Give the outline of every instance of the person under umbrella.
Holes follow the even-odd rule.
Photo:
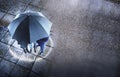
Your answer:
[[[41,51],[40,54],[43,53],[45,44],[48,40],[50,38],[48,37],[35,41],[39,44],[38,45],[36,45],[41,47]],[[35,46],[34,48],[36,48]]]
[[[49,40],[49,37],[45,37],[45,38],[40,39],[36,41],[36,43],[33,43],[29,45],[30,48],[26,48],[24,49],[26,52],[31,52],[33,47],[34,48],[34,50],[36,52],[36,48],[39,46],[40,46],[41,49],[40,49],[40,54],[44,52],[44,48],[48,40]],[[36,43],[38,43],[36,44]],[[29,50],[28,50],[29,49]]]
[[[29,45],[27,44],[35,43],[36,41],[41,48],[41,52],[42,54],[44,50],[44,46],[48,39],[50,35],[50,31],[52,26],[52,24],[42,13],[38,12],[25,12],[27,13],[22,13],[16,16],[14,20],[9,24],[8,28],[12,37],[12,39],[16,39],[21,46],[21,48],[22,48],[26,51],[28,52],[27,46]]]

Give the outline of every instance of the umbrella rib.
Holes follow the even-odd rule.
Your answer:
[[[48,22],[50,29],[52,25],[52,24],[45,16],[43,17],[44,16],[40,16],[41,18]],[[33,17],[37,17],[39,16],[35,16]],[[36,19],[39,23],[40,23],[40,22]],[[47,31],[48,35],[50,34],[48,33]],[[42,27],[44,28],[43,25]]]
[[[17,28],[15,32],[13,38],[15,38],[18,41],[19,44],[24,44],[24,45],[27,45],[27,43],[30,43],[29,36],[28,36],[29,35],[29,20],[28,17],[25,17],[25,19],[19,25]],[[24,39],[24,43],[23,43],[23,40],[20,39]],[[27,40],[25,40],[26,38]],[[27,23],[27,24],[24,24]],[[23,32],[23,31],[25,31]],[[24,33],[25,32],[25,34]],[[25,34],[27,34],[25,35]],[[22,32],[21,31],[22,31]],[[22,34],[21,33],[22,33]],[[22,38],[21,37],[22,37]],[[25,43],[26,43],[26,44]]]
[[[30,23],[29,19],[30,21],[30,16],[28,16],[28,29],[29,39],[29,43],[31,43],[30,40],[30,32],[29,27]]]
[[[30,16],[30,24],[32,23],[35,23],[31,25],[32,27],[29,27],[30,28],[30,34],[31,36],[30,37],[31,40],[30,41],[33,42],[33,41],[36,41],[38,40],[41,39],[41,35],[44,35],[40,33],[44,32],[44,34],[46,34],[45,37],[44,36],[42,36],[42,38],[48,37],[49,35],[47,34],[46,30],[42,26],[36,19],[34,16]],[[31,30],[34,29],[33,31],[35,31],[36,34],[33,33],[32,31],[32,35],[31,35]],[[38,33],[40,30],[42,30],[42,32]],[[34,40],[33,39],[31,39],[33,36]],[[32,22],[31,20],[33,20]],[[38,32],[36,33],[36,31]],[[35,36],[36,38],[34,38]],[[31,26],[29,25],[29,26]],[[35,29],[35,28],[37,28]],[[41,28],[41,29],[40,28]],[[38,33],[38,34],[37,34]]]
[[[14,24],[12,23],[13,25],[10,24],[8,27],[10,26],[15,26],[17,22],[18,23],[17,21],[16,23],[16,20],[20,20],[18,19],[23,18],[23,20],[27,17],[21,17],[19,18],[18,18],[12,22],[15,22]],[[15,34],[16,29],[14,32]],[[21,23],[17,24],[19,25]],[[11,34],[12,36],[14,35],[12,34]],[[14,27],[12,27],[12,28],[13,28]],[[17,30],[17,27],[16,28]]]

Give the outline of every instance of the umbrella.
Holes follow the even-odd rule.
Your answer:
[[[16,39],[21,46],[22,48],[26,48],[28,44],[34,43],[35,42],[40,39],[44,38],[49,37],[52,24],[42,13],[38,12],[25,12],[27,13],[22,13],[17,15],[13,21],[9,24],[8,28],[13,39]]]

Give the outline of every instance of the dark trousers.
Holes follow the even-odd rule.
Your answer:
[[[38,45],[41,47],[41,53],[43,53],[45,44],[48,40],[50,38],[46,37],[48,38],[42,38],[44,39],[37,40]]]

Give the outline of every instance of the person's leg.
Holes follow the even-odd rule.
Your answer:
[[[41,51],[40,49],[40,54],[43,53],[44,49],[44,42],[43,42],[39,40],[37,41],[38,45],[39,47],[40,45]]]
[[[27,50],[30,54],[32,51],[32,49],[34,45],[34,43],[30,43],[32,44],[28,44],[26,50],[27,48]]]
[[[39,53],[43,53],[44,51],[44,47],[46,44],[49,38],[47,37],[48,38],[44,38],[37,41],[37,42],[41,49],[41,52]]]
[[[26,48],[23,48],[23,50],[26,54]]]
[[[34,48],[34,52],[36,52],[36,48],[39,46],[38,43],[39,42],[35,42],[33,46]]]
[[[25,53],[29,52],[27,48],[23,48]]]
[[[41,53],[45,52],[44,51],[44,43],[41,43],[40,45],[41,49]]]
[[[31,50],[31,44],[28,44],[27,47],[28,52],[29,51],[30,54]]]

